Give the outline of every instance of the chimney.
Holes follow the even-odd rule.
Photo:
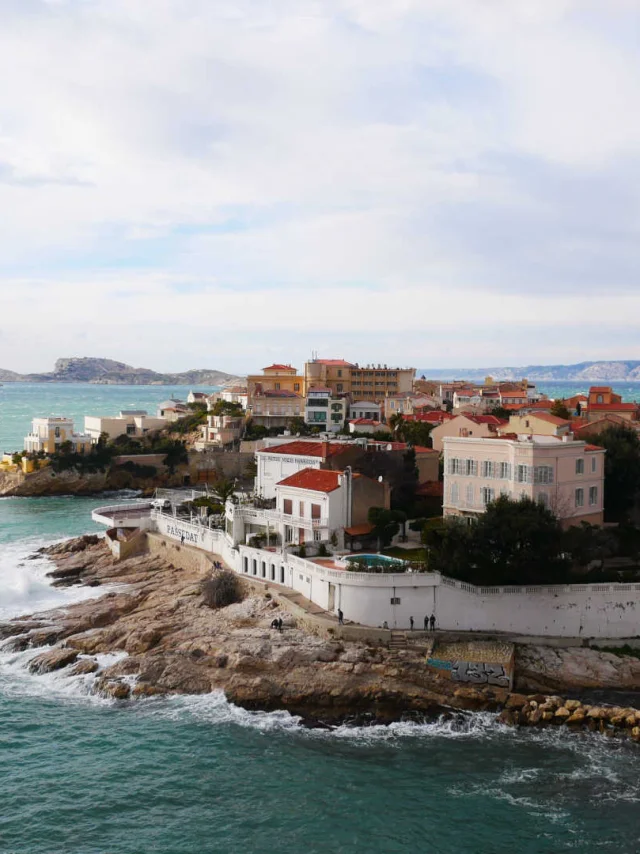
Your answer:
[[[325,440],[322,443],[322,456],[323,460],[327,459],[329,455],[329,441]]]

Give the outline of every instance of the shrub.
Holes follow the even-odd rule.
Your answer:
[[[301,544],[298,552],[298,556],[303,558],[306,557],[306,549],[304,544]]]
[[[240,580],[235,573],[229,570],[219,570],[212,577],[203,581],[201,585],[201,592],[203,596],[204,602],[208,607],[216,609],[225,607],[240,601],[244,598],[243,593],[242,585]]]
[[[318,549],[317,557],[327,557],[328,555],[329,554],[325,544],[321,543]]]

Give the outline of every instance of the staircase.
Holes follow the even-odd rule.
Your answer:
[[[405,631],[396,631],[392,630],[389,642],[389,649],[392,655],[394,655],[407,648],[407,636]]]

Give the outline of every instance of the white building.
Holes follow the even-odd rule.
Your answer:
[[[44,417],[42,418],[33,418],[31,431],[24,439],[24,450],[30,453],[44,452],[48,454],[56,453],[63,443],[70,442],[75,453],[85,453],[91,449],[91,435],[74,433],[74,424],[73,419],[62,417]]]
[[[386,433],[390,434],[391,432],[387,425],[373,419],[362,418],[349,421],[349,433],[362,433],[367,434]]]
[[[486,505],[503,494],[516,501],[524,496],[548,506],[565,526],[586,522],[600,526],[603,521],[604,467],[605,449],[566,437],[559,439],[553,436],[524,435],[516,439],[500,438],[444,437],[444,495],[443,510],[444,516],[458,516],[475,517],[484,512]]]
[[[168,422],[172,422],[187,415],[190,411],[187,405],[182,401],[172,398],[162,402],[157,406],[156,417],[165,419]]]
[[[246,410],[248,405],[248,390],[246,386],[238,385],[224,387],[217,395],[218,399],[231,403],[236,403],[241,405],[244,410]]]
[[[339,432],[345,422],[347,409],[347,402],[345,397],[333,397],[330,388],[312,387],[307,392],[305,403],[305,423],[313,427],[317,427],[321,432]]]
[[[204,450],[208,448],[224,448],[232,446],[239,442],[243,434],[245,423],[244,416],[218,415],[209,414],[205,425],[201,427],[202,439],[196,443],[196,450]]]
[[[132,410],[128,411],[120,411],[118,416],[85,416],[84,423],[85,433],[89,435],[94,443],[98,442],[100,435],[104,433],[112,440],[122,435],[137,437],[141,436],[151,430],[160,429],[166,425],[166,419],[148,415],[146,411],[140,410]]]
[[[382,404],[372,401],[362,400],[352,403],[349,409],[349,420],[353,421],[361,419],[366,419],[382,422]]]
[[[301,439],[263,448],[256,452],[257,469],[255,491],[258,496],[269,499],[276,498],[276,486],[279,482],[305,468],[343,468],[350,464],[354,454],[361,455],[361,449],[352,443],[305,440]]]

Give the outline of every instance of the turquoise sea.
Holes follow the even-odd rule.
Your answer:
[[[91,676],[70,679],[61,673],[32,677],[25,666],[33,651],[10,653],[0,651],[0,854],[265,854],[398,854],[408,852],[431,854],[543,854],[561,852],[633,854],[640,850],[640,748],[630,743],[588,735],[572,735],[562,730],[520,731],[497,726],[490,715],[469,715],[457,723],[402,723],[389,727],[307,730],[285,713],[249,713],[228,704],[222,695],[147,700],[119,705],[90,695]],[[105,498],[0,499],[0,619],[96,595],[94,589],[53,590],[46,581],[47,559],[24,560],[41,544],[95,529],[89,512]]]

